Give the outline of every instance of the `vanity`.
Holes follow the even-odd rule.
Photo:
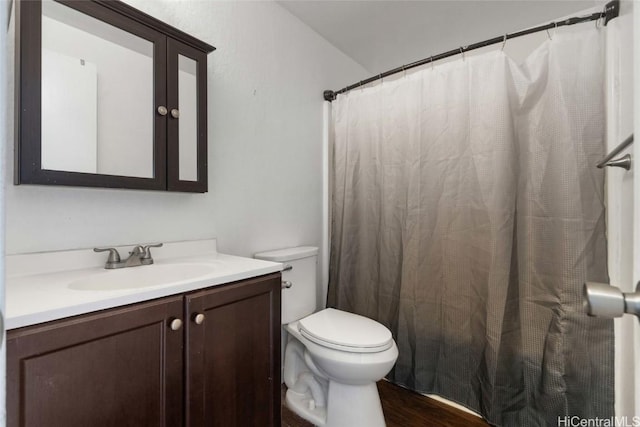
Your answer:
[[[280,316],[281,264],[226,255],[217,253],[215,240],[166,244],[154,251],[155,264],[114,270],[104,270],[106,255],[87,250],[7,256],[7,426],[280,426]]]
[[[118,250],[131,251],[140,258],[121,261],[115,256],[84,250],[6,256],[7,402],[7,425],[40,427],[135,426],[280,426],[280,315],[281,264],[220,254],[214,240],[165,244],[161,249],[130,245]],[[200,193],[208,191],[207,57],[215,47],[117,0],[16,0],[15,185],[54,185]]]

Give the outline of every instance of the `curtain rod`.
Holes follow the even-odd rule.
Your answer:
[[[564,26],[604,19],[604,25],[619,15],[619,0],[614,0],[606,4],[603,12],[597,12],[590,15],[578,17],[573,17],[560,21],[554,22],[525,30],[513,33],[495,37],[490,39],[455,49],[401,66],[379,74],[343,88],[337,91],[325,90],[323,94],[326,101],[334,101],[338,95],[397,73],[413,68],[466,52],[498,43],[505,42],[506,40]]]

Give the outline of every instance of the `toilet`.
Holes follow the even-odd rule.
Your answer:
[[[331,308],[315,312],[317,299],[316,272],[318,248],[306,246],[265,252],[255,254],[255,258],[283,263],[282,323],[288,336],[284,353],[283,379],[287,387],[286,404],[296,414],[317,426],[336,427],[371,427],[386,426],[376,384],[381,379],[391,370],[398,356],[398,350],[390,331],[383,325],[369,318]]]

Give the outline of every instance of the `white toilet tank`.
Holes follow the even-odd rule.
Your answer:
[[[258,253],[254,254],[254,258],[270,261],[284,263],[284,269],[281,280],[291,282],[291,288],[282,288],[282,324],[287,324],[311,314],[316,310],[316,275],[318,247],[302,246]]]

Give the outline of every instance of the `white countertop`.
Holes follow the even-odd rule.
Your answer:
[[[141,273],[147,269],[174,263],[199,264],[211,265],[211,271],[190,280],[176,280],[162,285],[128,289],[90,290],[69,288],[69,284],[87,277],[99,277],[119,272],[123,270],[106,270],[101,266],[89,266],[85,268],[68,269],[70,258],[76,266],[79,259],[90,259],[93,265],[97,259],[102,265],[106,259],[106,254],[92,254],[90,250],[8,256],[7,265],[9,273],[6,282],[6,302],[5,325],[6,329],[13,329],[90,312],[187,292],[257,276],[281,271],[283,264],[222,254],[216,252],[215,241],[200,241],[191,247],[196,249],[197,255],[193,254],[177,258],[175,253],[195,252],[188,250],[190,242],[173,243],[152,252],[156,263],[150,266],[128,267]],[[37,270],[30,262],[40,262]]]

